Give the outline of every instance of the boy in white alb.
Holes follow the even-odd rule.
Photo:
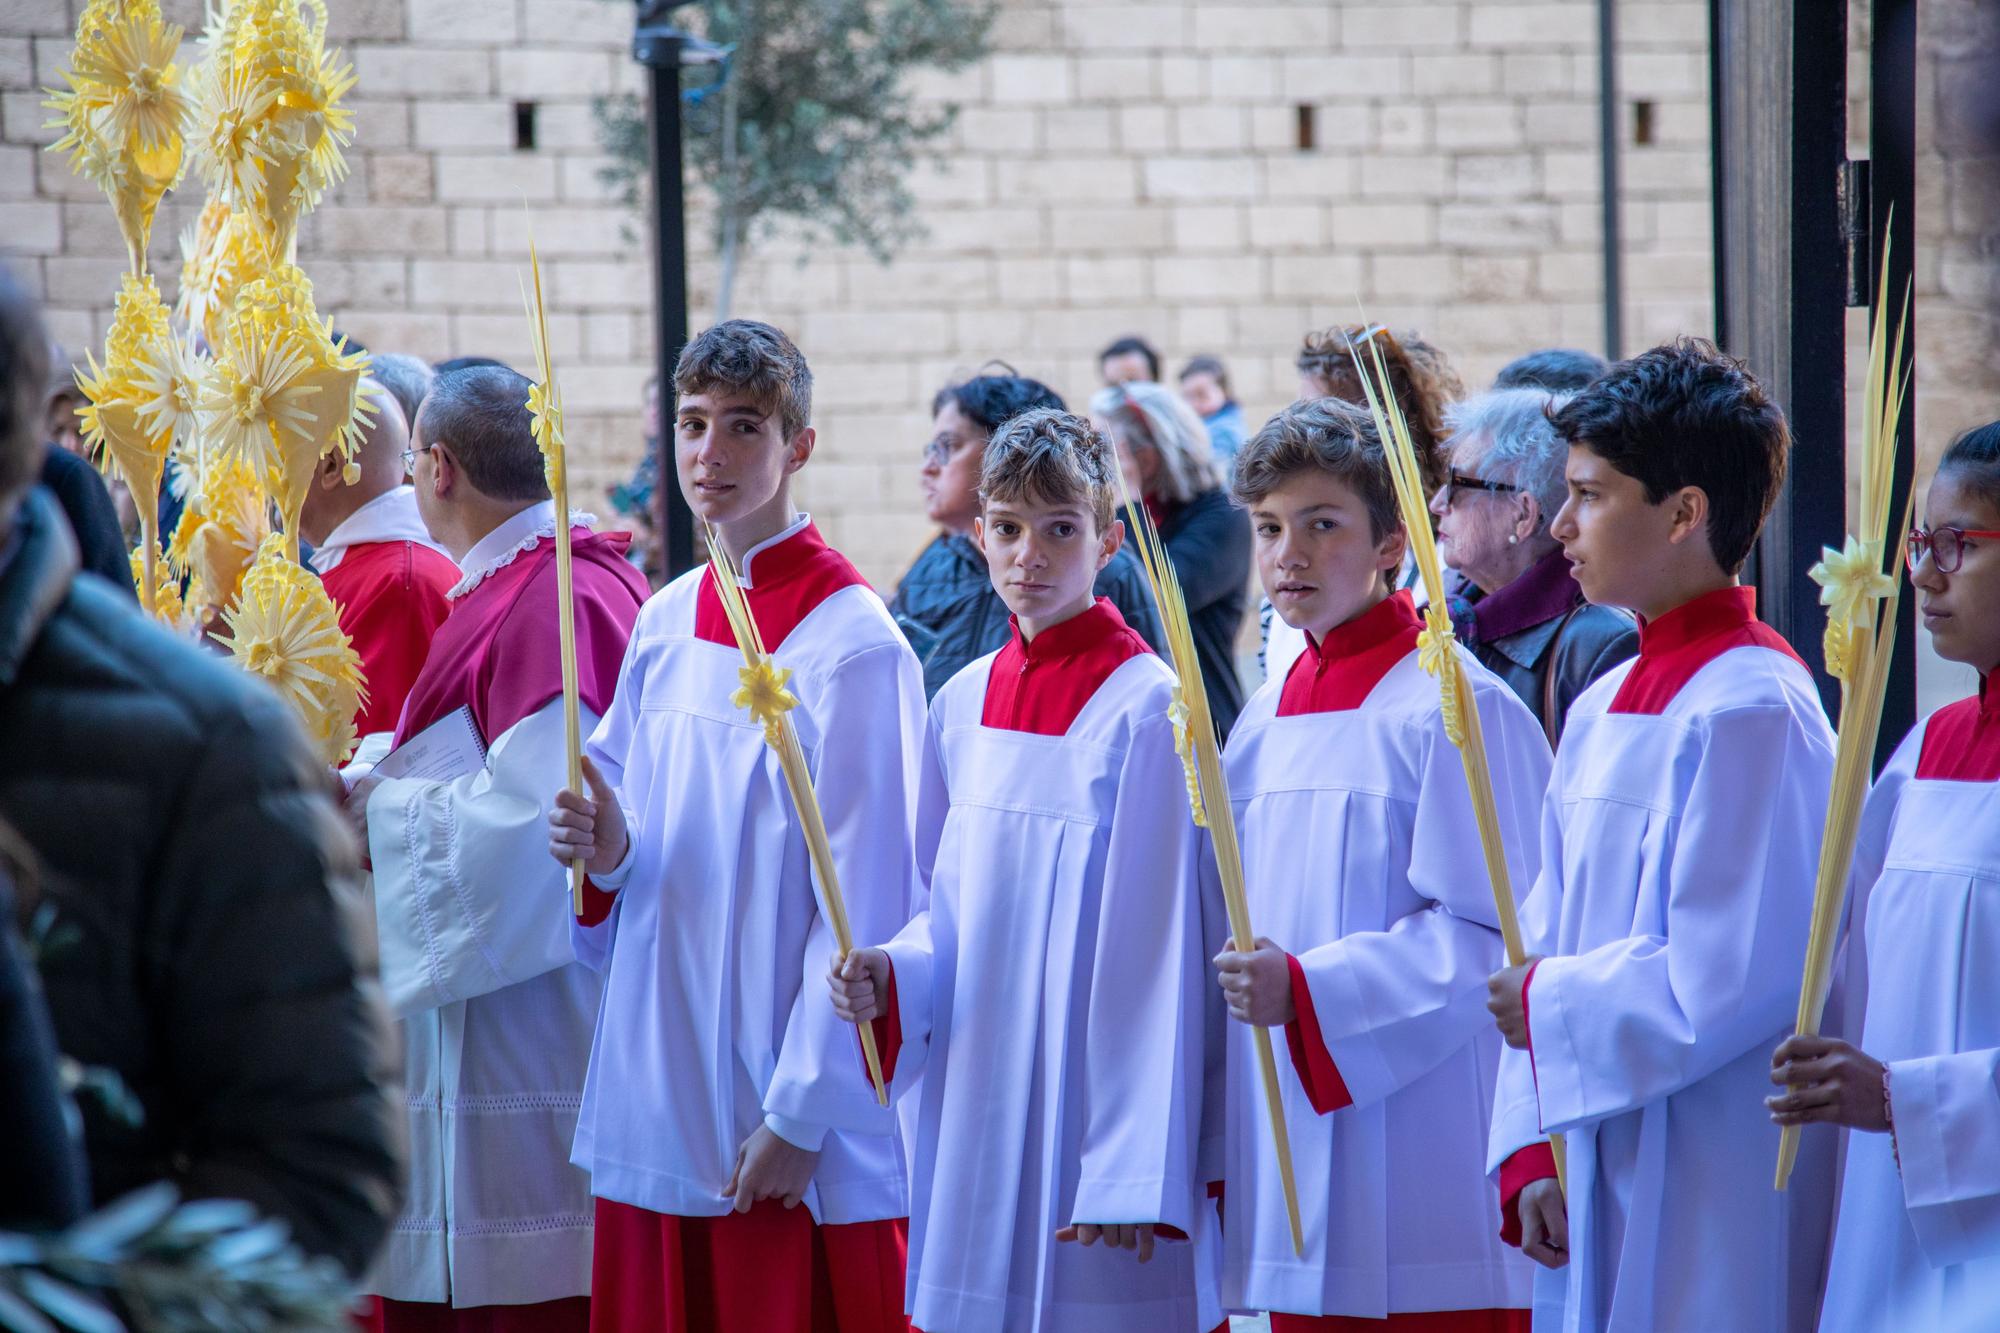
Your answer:
[[[933,699],[918,809],[918,862],[929,904],[886,948],[858,948],[829,974],[836,1013],[882,1032],[897,1094],[922,1087],[913,1155],[909,1305],[913,1326],[931,1333],[1207,1333],[1223,1320],[1214,1287],[1214,1219],[1200,1158],[1205,1055],[1221,1010],[1201,978],[1205,951],[1195,832],[1170,717],[1173,675],[1091,584],[1123,538],[1111,512],[1116,459],[1089,422],[1050,408],[1015,416],[987,444],[974,537],[1015,620],[1011,642],[956,674]]]
[[[818,994],[833,935],[819,908],[804,837],[777,758],[758,724],[733,699],[744,663],[708,569],[680,576],[642,609],[611,705],[588,743],[590,798],[564,791],[551,818],[551,854],[583,857],[591,877],[576,950],[608,975],[575,1138],[574,1161],[590,1171],[597,1202],[593,1328],[698,1333],[865,1333],[905,1327],[901,1307],[906,1182],[892,1113],[853,1072],[860,1044]],[[675,456],[682,492],[736,562],[750,610],[798,705],[790,713],[806,753],[856,937],[886,938],[909,918],[911,807],[924,704],[919,665],[880,600],[789,500],[789,479],[811,456],[810,370],[789,338],[765,324],[735,320],[707,330],[686,347],[676,368]]]
[[[1830,1037],[1791,1037],[1773,1055],[1772,1082],[1800,1085],[1767,1099],[1776,1124],[1829,1122],[1850,1127],[1847,1142],[1829,1275],[1819,1326],[1823,1333],[1863,1333],[1883,1329],[1973,1333],[2000,1322],[2000,683],[2000,422],[1969,431],[1946,452],[1927,496],[1926,527],[1911,534],[1911,572],[1926,626],[1941,658],[1971,665],[1981,674],[1978,694],[1941,709],[1913,729],[1871,791],[1856,848],[1843,1006],[1861,1047]]]
[[[1224,952],[1215,959],[1231,1013],[1224,1286],[1228,1306],[1271,1310],[1274,1333],[1360,1328],[1451,1333],[1526,1332],[1532,1268],[1493,1235],[1483,1152],[1499,1046],[1483,1008],[1487,975],[1505,959],[1463,763],[1444,726],[1438,680],[1419,665],[1420,619],[1408,594],[1390,591],[1407,546],[1386,461],[1369,414],[1335,398],[1293,405],[1268,422],[1239,453],[1232,489],[1250,512],[1260,579],[1279,616],[1306,634],[1306,651],[1246,704],[1224,756],[1242,842],[1250,919],[1262,935],[1252,953]],[[1528,884],[1536,864],[1535,819],[1551,762],[1541,726],[1513,692],[1461,648],[1460,663],[1481,718],[1512,881]],[[1304,1226],[1305,1254],[1295,1253],[1250,1026],[1283,1027],[1293,1067],[1280,1072]]]
[[[1563,1327],[1574,1330],[1751,1329],[1796,1333],[1812,1327],[1827,1227],[1830,1135],[1809,1133],[1789,1192],[1770,1188],[1778,1141],[1752,1094],[1766,1090],[1768,1053],[1795,1016],[1831,771],[1832,737],[1811,676],[1782,639],[1755,619],[1755,594],[1736,578],[1782,481],[1789,444],[1782,414],[1743,367],[1700,340],[1684,339],[1621,363],[1566,404],[1553,419],[1570,448],[1567,501],[1552,527],[1587,598],[1640,615],[1640,655],[1594,683],[1572,706],[1544,811],[1542,872],[1522,911],[1530,961],[1493,977],[1488,1002],[1510,1047],[1499,1081],[1490,1161],[1501,1178],[1504,1233],[1549,1267],[1569,1266]],[[1567,1211],[1542,1137],[1554,1130],[1568,1141]]]

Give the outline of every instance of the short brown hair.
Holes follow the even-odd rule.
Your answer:
[[[1446,433],[1445,408],[1464,394],[1463,382],[1441,350],[1413,330],[1391,330],[1380,324],[1335,326],[1305,336],[1295,363],[1301,375],[1312,375],[1331,396],[1364,406],[1367,400],[1353,361],[1357,352],[1364,363],[1372,362],[1371,344],[1380,351],[1392,391],[1406,421],[1427,495],[1432,494],[1447,478],[1442,446]]]
[[[1087,419],[1059,409],[1037,408],[1013,416],[993,434],[984,452],[979,490],[982,506],[1024,496],[1043,503],[1081,502],[1089,509],[1101,533],[1109,528],[1114,509],[1117,463],[1112,445]]]
[[[1237,453],[1231,487],[1236,502],[1246,508],[1256,505],[1296,473],[1314,469],[1340,480],[1361,498],[1368,512],[1373,540],[1379,542],[1403,526],[1385,452],[1369,412],[1339,398],[1326,398],[1296,403],[1271,418]]]
[[[678,397],[717,391],[749,397],[766,411],[777,410],[786,441],[798,436],[811,422],[812,375],[804,355],[784,332],[766,323],[741,319],[725,321],[701,332],[683,348],[674,370],[674,387]]]

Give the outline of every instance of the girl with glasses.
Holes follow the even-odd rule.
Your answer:
[[[1967,1329],[1989,1325],[2000,1304],[2000,694],[1991,677],[2000,664],[2000,422],[1963,435],[1945,454],[1928,496],[1924,526],[1909,534],[1912,578],[1922,619],[1940,656],[1978,669],[1979,693],[1933,714],[1908,735],[1870,794],[1855,855],[1844,1005],[1857,1046],[1832,1036],[1794,1037],[1779,1046],[1772,1061],[1771,1119],[1779,1124],[1829,1123],[1849,1129],[1821,1332],[1887,1328]]]

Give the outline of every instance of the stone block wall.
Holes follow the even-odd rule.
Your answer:
[[[735,308],[793,331],[816,367],[821,453],[804,477],[801,497],[873,580],[890,583],[926,536],[913,481],[931,394],[949,378],[1002,358],[1081,402],[1096,385],[1094,351],[1117,335],[1143,332],[1177,365],[1193,353],[1223,354],[1253,418],[1292,398],[1292,352],[1305,329],[1367,314],[1421,330],[1446,349],[1474,388],[1514,354],[1554,342],[1602,350],[1595,5],[1588,0],[1002,0],[992,58],[959,75],[918,79],[921,96],[962,106],[944,164],[913,182],[928,232],[888,266],[778,230],[758,242],[740,274]],[[371,348],[529,360],[518,286],[532,224],[550,286],[552,347],[564,376],[583,495],[596,497],[637,458],[639,398],[651,365],[650,266],[643,228],[603,183],[592,98],[641,85],[628,49],[632,9],[614,0],[330,0],[336,32],[359,75],[353,175],[305,226],[300,252],[325,312]],[[1706,18],[1703,0],[1623,0],[1619,8],[1626,349],[1709,324]],[[44,293],[59,337],[75,352],[100,341],[121,261],[109,207],[40,149],[51,137],[38,102],[68,54],[78,0],[0,0],[0,254]],[[1990,415],[1993,368],[1981,202],[1995,189],[1948,120],[1933,116],[1923,197],[1926,424]],[[1986,31],[1971,0],[1927,6],[1927,91],[1971,77]],[[712,316],[716,269],[698,197],[689,218],[695,325]],[[151,257],[167,286],[191,195],[164,207]],[[168,0],[177,20],[198,24],[197,0]],[[525,106],[532,106],[534,147],[516,147]]]

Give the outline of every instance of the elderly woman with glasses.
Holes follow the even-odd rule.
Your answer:
[[[1034,408],[1066,406],[1052,388],[994,362],[986,371],[940,390],[932,403],[933,436],[924,447],[919,477],[927,518],[940,529],[901,580],[888,608],[923,663],[926,697],[933,696],[957,671],[1005,644],[1009,637],[1009,612],[992,584],[986,561],[971,538],[973,521],[980,511],[978,492],[984,450],[995,429],[1014,416]],[[1097,576],[1095,591],[1112,602],[1128,624],[1157,649],[1164,649],[1164,638],[1142,567],[1128,541]]]
[[[1547,416],[1564,399],[1533,388],[1494,391],[1451,406],[1443,420],[1448,433],[1446,474],[1431,501],[1441,556],[1467,580],[1463,596],[1451,600],[1457,636],[1537,714],[1553,746],[1560,736],[1570,704],[1599,676],[1637,653],[1637,626],[1622,610],[1587,604],[1549,527],[1567,497],[1564,470],[1567,454]]]
[[[1113,441],[1128,492],[1144,506],[1158,530],[1183,594],[1210,709],[1220,739],[1225,739],[1245,700],[1235,663],[1235,641],[1245,614],[1251,567],[1251,533],[1247,516],[1232,504],[1213,463],[1208,428],[1187,401],[1158,383],[1134,381],[1103,389],[1091,398],[1092,421]],[[1137,516],[1126,513],[1128,538]]]

